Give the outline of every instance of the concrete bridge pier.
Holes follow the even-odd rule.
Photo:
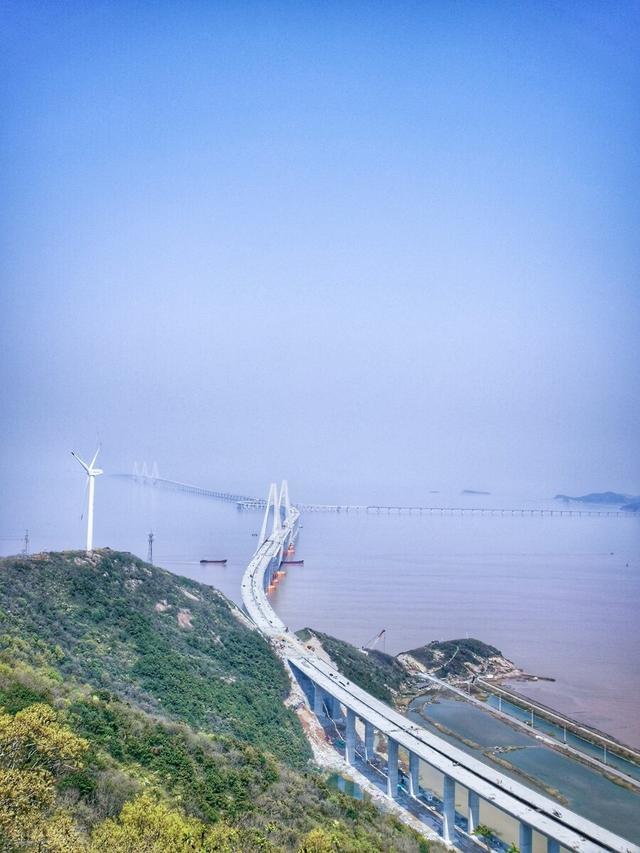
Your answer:
[[[355,764],[356,728],[356,713],[351,709],[347,707],[346,724],[346,733],[345,740],[346,744],[345,749],[345,755],[346,759],[349,764]]]
[[[453,778],[445,774],[443,782],[443,840],[448,843],[453,843],[455,832],[455,782]],[[525,852],[521,848],[521,853]],[[530,849],[527,853],[531,853]]]
[[[320,719],[326,717],[325,704],[325,694],[321,687],[317,684],[313,683],[313,710],[316,716]]]
[[[397,796],[398,782],[398,743],[388,736],[387,752],[388,756],[387,769],[387,795],[395,799]]]
[[[519,847],[520,853],[532,853],[532,827],[523,822],[520,822],[519,829]]]
[[[409,752],[409,792],[412,797],[419,797],[419,768],[420,760],[417,754]]]
[[[338,722],[342,721],[343,717],[342,707],[338,699],[330,695],[328,696],[329,704],[329,710],[331,718],[335,721]]]
[[[469,789],[468,794],[468,833],[473,835],[479,824],[479,795],[475,792]]]
[[[265,592],[267,592],[272,582],[273,576],[276,569],[275,561],[271,560],[268,565],[264,575],[264,586]]]
[[[364,725],[365,730],[364,737],[365,757],[368,762],[372,760],[374,753],[374,728],[372,724],[365,720]]]
[[[547,838],[547,853],[559,853],[560,849],[560,843],[556,840],[551,838]]]

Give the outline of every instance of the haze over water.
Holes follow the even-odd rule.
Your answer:
[[[1,110],[0,381],[4,390],[0,430],[0,547],[8,554],[29,527],[33,549],[83,547],[83,475],[68,451],[90,458],[99,440],[105,445],[98,463],[109,473],[129,471],[132,458],[158,459],[164,477],[260,495],[275,477],[289,477],[294,501],[409,503],[459,499],[462,488],[488,489],[509,508],[526,497],[611,490],[639,494],[640,234],[640,13],[637,2],[542,2],[318,3],[139,3],[7,0],[0,25]],[[558,680],[535,688],[540,697],[638,744],[638,522],[594,519],[308,516],[299,545],[306,566],[292,570],[274,600],[291,627],[309,624],[360,644],[385,627],[389,651],[469,633],[496,645],[520,666]],[[96,543],[146,554],[146,534],[153,525],[157,563],[211,582],[237,600],[242,571],[254,546],[257,517],[183,495],[144,493],[104,476],[96,488]],[[229,558],[227,569],[200,568],[202,556]]]

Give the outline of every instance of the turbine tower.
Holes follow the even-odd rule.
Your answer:
[[[103,473],[102,469],[94,467],[100,448],[98,448],[90,464],[86,463],[71,450],[72,455],[86,471],[88,478],[88,501],[87,524],[87,538],[86,551],[89,555],[93,549],[93,518],[94,496],[95,477]]]

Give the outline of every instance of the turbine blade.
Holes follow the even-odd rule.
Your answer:
[[[87,473],[88,475],[89,473],[89,467],[75,452],[71,451],[71,455],[78,461]]]
[[[100,451],[100,445],[99,445],[91,462],[89,468],[93,469],[97,458]]]

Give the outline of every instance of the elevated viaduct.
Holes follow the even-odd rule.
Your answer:
[[[640,853],[639,847],[487,765],[416,724],[354,684],[332,666],[309,651],[289,630],[270,605],[268,593],[285,553],[297,538],[299,510],[290,503],[286,481],[279,491],[273,483],[265,507],[265,513],[257,548],[244,573],[241,592],[245,609],[259,630],[275,643],[294,675],[307,690],[314,712],[321,718],[342,716],[346,722],[345,755],[347,762],[355,764],[358,719],[364,727],[364,753],[367,759],[373,757],[375,733],[385,739],[387,744],[386,788],[388,797],[396,799],[400,780],[399,751],[403,751],[409,763],[408,784],[410,796],[419,798],[421,761],[443,774],[442,836],[445,842],[453,844],[455,829],[455,785],[462,785],[467,791],[468,833],[472,834],[479,822],[480,801],[484,800],[516,820],[519,827],[519,850],[523,853],[532,853],[533,830],[545,837],[548,853],[557,853],[562,848],[590,853],[601,850],[622,853]]]

